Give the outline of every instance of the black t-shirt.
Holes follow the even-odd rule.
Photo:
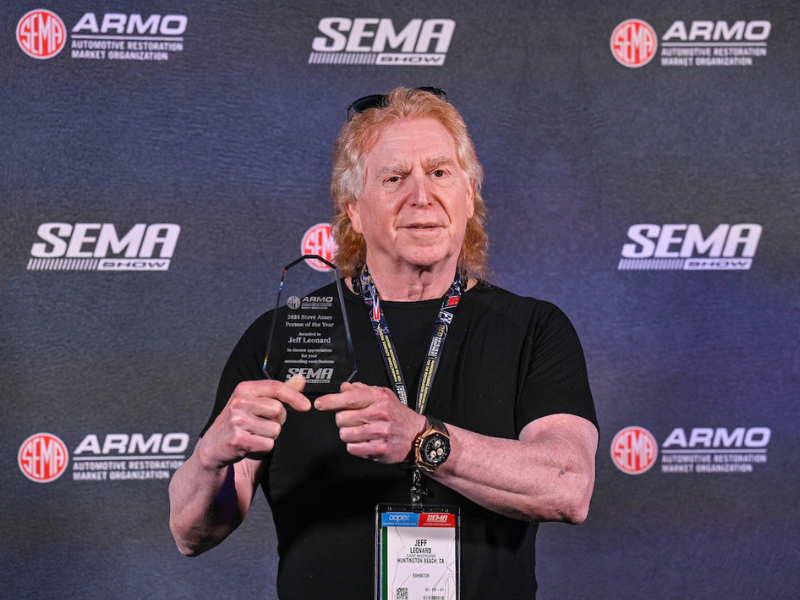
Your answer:
[[[375,506],[380,502],[409,503],[410,474],[396,465],[383,465],[349,455],[338,433],[333,414],[315,411],[300,413],[288,408],[289,414],[271,454],[262,485],[275,519],[280,559],[277,590],[283,600],[348,599],[373,598]],[[551,414],[566,413],[580,416],[597,425],[580,342],[567,317],[551,303],[521,297],[489,285],[480,285],[464,292],[450,327],[426,412],[449,424],[489,436],[514,439],[529,422]],[[487,510],[429,478],[430,504],[459,504],[462,516],[462,599],[527,598],[535,596],[534,547],[537,524],[514,520]],[[408,303],[382,302],[410,395],[415,398],[421,367],[441,300]],[[239,381],[260,379],[271,317],[269,312],[256,320],[237,344],[223,372],[210,424],[224,407]],[[363,299],[343,287],[358,369],[356,380],[370,385],[391,387]]]

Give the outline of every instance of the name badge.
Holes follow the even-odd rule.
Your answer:
[[[395,505],[379,504],[376,508],[376,600],[460,600],[460,514],[457,506],[428,506],[415,508],[410,505]]]

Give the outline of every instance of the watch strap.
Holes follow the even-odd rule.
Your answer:
[[[442,421],[434,417],[427,415],[425,415],[427,419],[430,426],[436,429],[440,430],[440,432],[449,437],[449,433],[446,427]]]

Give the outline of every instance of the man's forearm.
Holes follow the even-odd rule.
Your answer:
[[[241,506],[243,500],[237,491],[235,465],[230,465],[220,468],[203,465],[197,454],[197,450],[175,473],[169,486],[170,508],[170,526],[178,548],[183,554],[191,556],[197,555],[217,545],[239,525],[244,517]]]
[[[509,517],[526,520],[561,521],[579,523],[586,519],[594,482],[594,458],[597,440],[596,429],[587,421],[582,420],[565,429],[559,427],[531,428],[532,432],[523,430],[520,441],[488,437],[451,426],[449,428],[453,452],[447,462],[432,474],[433,478],[484,507]],[[544,418],[554,422],[558,419],[569,422],[580,418],[567,415],[555,415]]]

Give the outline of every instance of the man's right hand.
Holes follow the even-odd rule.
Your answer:
[[[223,410],[195,447],[193,454],[175,473],[170,484],[170,525],[177,545],[181,552],[188,555],[196,555],[218,544],[241,523],[248,511],[265,465],[258,455],[272,450],[287,416],[285,404],[299,411],[309,411],[312,403],[301,393],[306,380],[298,376],[285,383],[273,380],[251,381],[239,384]]]
[[[305,385],[305,378],[297,375],[285,383],[273,380],[249,381],[240,383],[234,391],[226,406],[198,443],[198,457],[207,468],[220,468],[240,461],[248,456],[266,453],[272,450],[287,416],[285,405],[304,412],[310,410],[312,404],[301,392]]]

